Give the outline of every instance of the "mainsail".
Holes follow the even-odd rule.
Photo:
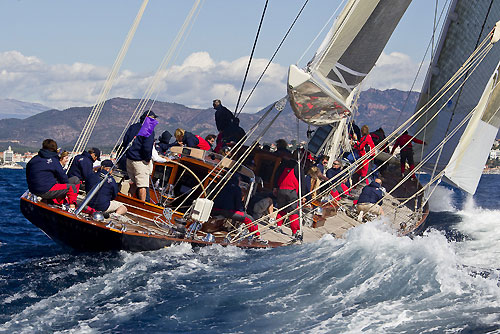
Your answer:
[[[293,65],[289,67],[288,86],[288,93],[292,108],[297,117],[310,124],[317,125],[329,124],[350,115],[349,101],[351,94],[374,66],[399,21],[412,0],[351,0],[347,4],[305,71]]]
[[[466,130],[462,128],[445,144],[440,152],[432,157],[424,166],[425,171],[435,174],[443,171],[446,180],[468,192],[474,193],[493,141],[498,131],[496,117],[489,117],[493,112],[496,92],[493,88],[495,79],[490,75],[495,71],[500,55],[500,48],[494,47],[476,69],[472,67],[465,77],[458,81],[428,113],[414,127],[414,133],[418,133],[418,137],[429,144],[424,147],[423,156],[425,156],[440,144],[443,138],[447,135],[476,107],[476,112]],[[441,89],[491,31],[500,16],[500,0],[483,0],[475,1],[473,7],[469,0],[456,0],[451,3],[433,62],[430,67],[422,91],[417,110]],[[425,126],[429,119],[438,112],[437,117]],[[416,145],[416,152],[421,153],[420,145]],[[457,93],[452,98],[452,94],[458,89]]]

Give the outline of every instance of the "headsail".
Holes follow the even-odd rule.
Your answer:
[[[289,67],[288,86],[288,93],[292,107],[297,117],[310,124],[317,125],[323,125],[332,123],[349,115],[350,110],[348,101],[352,92],[360,83],[375,64],[399,21],[412,0],[351,0],[347,4],[313,58],[305,72],[293,65]]]
[[[428,72],[420,98],[417,110],[441,89],[491,31],[500,16],[500,1],[494,0],[479,0],[472,7],[469,0],[455,0],[451,4],[434,59]],[[464,79],[460,80],[427,114],[414,127],[413,132],[417,133],[422,129],[424,130],[417,137],[429,143],[424,149],[423,157],[434,149],[449,132],[453,129],[478,105],[474,119],[482,118],[481,114],[489,111],[481,111],[482,96],[487,98],[485,88],[488,82],[487,91],[491,91],[492,87],[488,81],[495,69],[500,58],[500,48],[496,45],[476,69],[467,73],[467,81],[463,84]],[[460,129],[443,147],[442,151],[430,159],[424,166],[425,171],[437,173],[445,170],[445,177],[453,184],[471,193],[475,191],[478,182],[486,159],[478,159],[488,153],[496,133],[490,136],[488,131],[488,139],[470,138],[475,128],[482,130],[483,126],[471,124],[467,128],[468,134],[464,133],[464,128]],[[463,85],[458,92],[446,105],[436,118],[425,127],[426,122],[437,113],[443,104],[462,83]],[[416,152],[420,153],[420,145],[416,145]],[[455,160],[447,167],[451,159]],[[417,161],[421,154],[416,154]],[[467,152],[473,149],[477,152]]]
[[[445,170],[445,177],[459,187],[468,192],[474,194],[476,190],[480,178],[492,144],[495,139],[500,127],[500,80],[499,76],[500,66],[500,61],[495,71],[487,85],[473,115],[466,128]]]

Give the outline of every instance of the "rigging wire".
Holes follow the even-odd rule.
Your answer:
[[[241,97],[246,81],[251,64],[259,36],[262,25],[265,15],[267,9],[268,3],[269,0],[266,0],[264,8],[262,14],[257,32],[252,49],[249,59],[244,78],[242,84],[237,102],[235,109],[235,117],[237,112]]]
[[[164,57],[153,78],[130,118],[127,124],[124,128],[116,143],[115,144],[112,152],[116,152],[117,155],[120,155],[120,151],[124,148],[120,148],[123,138],[129,126],[137,121],[146,108],[147,104],[151,102],[150,99],[161,79],[164,79],[166,75],[166,68],[175,53],[177,48],[190,24],[194,24],[192,18],[197,17],[196,13],[200,5],[203,0],[196,0],[176,36],[172,44]]]
[[[84,150],[88,142],[97,122],[97,120],[103,107],[107,96],[113,85],[124,58],[141,20],[149,0],[144,0],[138,12],[114,63],[112,69],[107,78],[96,103],[90,113],[80,135],[75,144],[73,149],[70,153],[70,161],[67,170],[68,172],[74,159],[72,159],[76,153],[78,153]]]
[[[431,39],[428,44],[418,68],[417,72],[414,77],[413,81],[406,98],[404,104],[399,113],[396,121],[394,124],[393,130],[395,129],[401,118],[402,114],[406,107],[411,93],[415,85],[428,53],[430,48],[431,52],[430,68],[433,64],[434,54],[434,50],[435,34],[438,26],[441,21],[443,15],[446,8],[446,4],[450,0],[447,0],[442,9],[438,21],[436,25],[437,6],[438,0],[436,0],[436,4],[434,20],[434,25],[431,37]]]
[[[308,53],[312,46],[323,32],[333,19],[336,15],[338,11],[343,5],[346,0],[342,0],[325,24],[324,24],[322,28],[315,37],[297,61],[296,63],[298,66],[298,64],[305,56]]]
[[[306,0],[302,6],[299,12],[288,29],[272,56],[269,60],[266,66],[259,77],[254,86],[248,95],[241,107],[239,111],[236,110],[237,112],[236,116],[238,117],[254,92],[267,70],[270,66],[275,57],[286,39],[303,11],[309,0]]]

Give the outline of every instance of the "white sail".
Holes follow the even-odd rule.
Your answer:
[[[500,127],[500,88],[499,81],[500,61],[494,73],[491,77],[476,108],[473,115],[460,139],[459,143],[454,151],[449,163],[445,169],[445,176],[449,182],[472,194],[476,193],[475,192],[490,151],[491,146],[495,139]]]
[[[297,117],[310,124],[317,125],[329,124],[349,115],[350,111],[348,100],[351,94],[373,67],[402,16],[412,0],[351,0],[347,4],[314,57],[306,71],[300,69],[293,65],[289,68],[288,91],[292,107]]]
[[[491,31],[500,16],[500,1],[484,0],[475,1],[473,7],[469,0],[456,0],[451,3],[443,30],[441,34],[436,54],[427,75],[418,105],[422,106],[441,89]],[[416,136],[429,144],[424,147],[423,156],[425,156],[441,143],[442,139],[454,129],[478,104],[481,98],[486,93],[485,88],[500,59],[500,48],[496,45],[476,69],[467,73],[467,80],[464,84],[434,120],[425,127],[425,124],[451,96],[454,91],[463,83],[465,79],[460,80],[417,124],[413,129],[414,134],[425,128]],[[498,130],[485,122],[472,125],[472,120],[467,135],[463,135],[465,127],[461,128],[444,146],[441,152],[430,159],[424,166],[424,171],[438,173],[446,169],[445,176],[452,183],[469,192],[474,192],[485,162],[484,156],[489,152],[493,140],[485,138],[494,138]],[[420,160],[421,146],[415,145],[415,159]],[[456,160],[448,165],[452,157]],[[481,140],[476,134],[481,132]],[[489,132],[496,132],[492,136]],[[471,170],[466,172],[463,168]]]

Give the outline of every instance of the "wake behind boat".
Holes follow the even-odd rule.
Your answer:
[[[474,12],[475,24],[482,27],[476,34],[465,35],[468,44],[473,43],[472,55],[454,68],[455,74],[407,120],[392,133],[380,137],[375,146],[367,128],[353,135],[353,111],[360,84],[374,65],[393,31],[409,4],[409,0],[364,2],[352,0],[346,6],[314,58],[304,70],[292,66],[289,72],[288,97],[273,104],[247,134],[234,142],[230,151],[231,158],[199,148],[182,146],[171,148],[166,162],[154,163],[148,190],[150,201],[146,201],[134,192],[129,197],[124,171],[111,174],[123,186],[116,200],[127,209],[127,214],[106,217],[98,212],[85,213],[84,208],[99,189],[80,194],[76,212],[64,204],[58,205],[28,191],[21,197],[21,210],[26,218],[55,240],[76,249],[97,251],[122,249],[134,251],[158,249],[175,243],[186,242],[199,246],[217,244],[249,248],[275,247],[304,242],[314,242],[326,234],[342,237],[349,229],[383,215],[382,219],[400,235],[416,234],[424,228],[427,215],[429,194],[441,179],[451,179],[452,170],[460,169],[464,149],[452,156],[445,144],[464,133],[459,143],[466,146],[475,135],[477,124],[491,132],[498,131],[497,69],[496,62],[483,62],[486,56],[498,56],[498,48],[492,49],[499,33],[491,24],[493,13],[500,13],[500,5],[496,4],[487,12]],[[318,127],[306,147],[298,148],[295,156],[285,157],[260,150],[259,141],[270,126],[263,122],[271,122],[280,114],[287,102],[300,120]],[[214,200],[236,178],[242,201],[247,209],[257,189],[262,192],[275,192],[281,190],[296,190],[296,196],[258,219],[237,221],[214,209]],[[467,100],[470,112],[449,123],[446,130],[432,132],[431,141],[423,131],[455,95],[460,95],[461,83],[478,78],[474,85],[483,92]],[[334,177],[321,181],[319,186],[302,191],[301,176],[293,177],[294,164],[283,167],[292,161],[298,168],[298,175],[304,175],[307,161],[311,155],[329,157],[326,168],[331,168],[334,162],[348,161]],[[101,101],[95,106],[73,151],[83,153],[102,106]],[[423,185],[414,179],[413,173],[430,164],[437,155],[437,162],[447,167],[432,170],[430,183]],[[366,188],[373,186],[380,189],[381,183],[386,190],[380,198],[356,203]],[[414,167],[411,142],[431,142],[427,154],[418,158]],[[148,104],[147,98],[137,108],[124,131],[137,120]],[[405,174],[405,163],[394,162],[397,145],[409,163],[410,171]],[[451,5],[443,38],[457,19],[452,20],[457,1]],[[123,157],[135,138],[128,145],[112,151],[116,158]],[[473,192],[479,181],[470,176],[464,189]],[[414,130],[414,137],[406,132],[418,122],[425,125]],[[287,177],[295,189],[280,186]],[[484,75],[470,76],[478,66]],[[475,157],[475,162],[481,163],[482,150]],[[442,90],[450,94],[443,98]],[[468,123],[468,129],[463,133],[463,127]],[[250,142],[251,135],[258,138]],[[410,137],[401,141],[403,135]]]

